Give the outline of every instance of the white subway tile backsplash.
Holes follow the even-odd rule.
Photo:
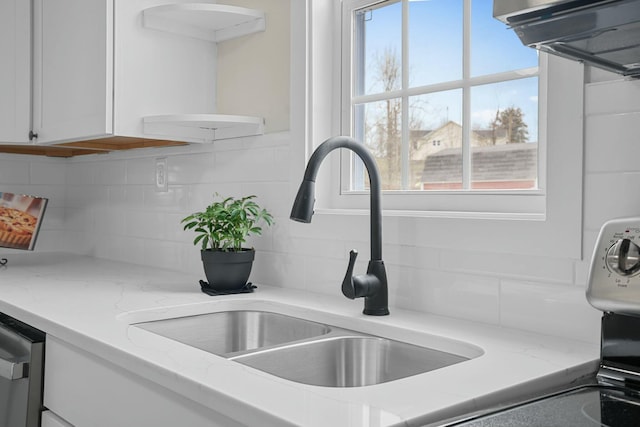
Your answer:
[[[585,341],[594,342],[599,342],[601,312],[590,306],[586,300],[584,289],[576,286],[551,285],[543,283],[538,283],[502,280],[500,288],[500,323],[505,326],[512,327],[545,334],[568,337]]]
[[[306,289],[305,279],[306,275],[306,262],[309,257],[304,255],[300,255],[295,253],[267,252],[257,252],[250,278],[251,281],[259,285],[261,283],[282,287],[297,289]],[[310,289],[311,291],[320,292],[319,290]]]
[[[442,250],[442,269],[451,272],[462,272],[502,277],[513,277],[534,280],[565,283],[569,284],[573,283],[573,273],[574,265],[572,260],[568,259],[527,256],[486,252],[474,252],[459,250]]]
[[[142,209],[144,205],[144,194],[146,190],[150,190],[149,186],[139,185],[127,185],[124,189],[124,200],[125,206],[122,207],[128,209]]]
[[[96,232],[106,235],[123,235],[126,229],[129,215],[123,210],[111,207],[100,209],[95,210],[95,224]]]
[[[3,187],[1,191],[11,191],[4,188],[7,184],[29,184],[30,172],[30,165],[28,162],[11,160],[5,160],[4,158],[0,158],[0,183]]]
[[[94,184],[99,185],[122,185],[126,184],[126,162],[123,160],[112,160],[108,162],[104,161],[99,161],[93,162],[94,174]]]
[[[410,217],[384,216],[383,214],[383,233],[384,243],[388,245],[393,245],[416,246],[421,242],[423,246],[428,246],[428,240],[416,240],[416,231],[420,228],[418,219]]]
[[[81,161],[72,161],[67,165],[66,182],[67,185],[78,186],[86,186],[94,184],[94,178],[95,166],[94,162]]]
[[[75,208],[105,206],[108,204],[109,196],[109,187],[105,186],[83,185],[66,185],[66,205]]]
[[[289,181],[291,174],[291,152],[289,147],[277,147],[275,150],[275,163],[274,165],[275,169],[272,177],[273,181]],[[297,181],[294,185],[300,185]]]
[[[636,80],[630,80],[620,79],[618,80],[589,84],[585,86],[585,114],[588,116],[596,114],[611,114],[631,112],[638,112],[640,109],[638,103],[640,96],[640,81]]]
[[[345,261],[345,269],[348,257],[344,242],[334,239],[312,239],[296,237],[287,238],[283,238],[286,233],[283,229],[287,228],[289,224],[283,225],[279,223],[274,226],[274,234],[277,236],[274,239],[274,250],[284,253],[294,253],[299,255],[317,258],[326,258],[337,259]]]
[[[440,250],[433,248],[428,248],[416,246],[395,245],[385,244],[383,247],[383,259],[387,265],[391,264],[406,267],[416,267],[426,269],[440,269]]]
[[[80,208],[67,207],[65,210],[65,228],[70,231],[75,232],[91,233],[93,231],[95,211],[88,207],[78,207]],[[87,235],[87,239],[92,236]]]
[[[347,266],[345,261],[331,258],[318,258],[307,256],[303,258],[304,272],[304,287],[307,291],[333,295],[342,295],[341,288]],[[362,266],[356,265],[355,271],[363,271]]]
[[[390,296],[396,306],[412,310],[425,311],[440,315],[493,324],[499,324],[499,280],[494,278],[425,270],[408,267],[398,268],[388,267],[389,276]]]
[[[126,181],[127,185],[153,185],[155,181],[155,157],[144,157],[140,158],[134,158],[125,160],[126,170]],[[171,167],[169,162],[168,167]]]
[[[116,234],[140,238],[154,238],[156,233],[161,231],[155,229],[159,229],[165,225],[160,221],[158,220],[159,214],[155,213],[138,210],[134,210],[126,212],[126,221],[124,224],[124,229]]]
[[[177,212],[183,212],[187,210],[189,206],[188,193],[188,189],[186,186],[174,185],[170,185],[167,192],[157,192],[153,186],[147,186],[143,188],[143,205],[146,210],[154,211]]]
[[[122,207],[126,206],[126,188],[123,184],[122,186],[110,186],[107,188],[108,194],[108,205],[111,207],[118,207],[122,208]]]
[[[151,240],[159,240],[171,242],[171,244],[192,242],[195,234],[189,231],[184,231],[180,220],[182,216],[180,215],[163,212],[131,211],[126,213],[126,220],[123,228],[119,229],[116,233],[122,235],[126,235]]]
[[[49,185],[64,185],[66,182],[67,167],[64,161],[57,159],[47,159],[47,161],[31,161],[30,176],[29,182],[36,185],[40,184]]]
[[[275,160],[274,149],[270,148],[248,151],[243,151],[237,150],[220,152],[216,153],[215,171],[214,182],[226,182],[233,181],[237,182],[258,181],[262,179],[270,182],[274,173],[273,168]]]
[[[215,176],[215,158],[213,153],[195,153],[191,154],[173,156],[167,159],[169,185],[180,184],[196,184],[212,182]]]
[[[335,238],[341,240],[368,241],[370,233],[369,221],[368,216],[360,215],[345,215],[323,214],[317,213],[312,217],[312,222],[308,224],[292,221],[290,229],[291,235],[295,237],[314,238]]]
[[[233,181],[237,182],[276,181],[286,181],[289,177],[289,156],[286,151],[277,147],[268,147],[244,151],[238,151],[240,150],[216,152],[215,173],[214,182],[226,182]]]
[[[427,285],[428,291],[426,305],[429,310],[438,314],[487,323],[497,324],[499,319],[499,282],[498,278],[455,274],[438,273],[435,277],[436,281]]]
[[[595,115],[587,118],[585,125],[585,173],[596,172],[625,172],[638,170],[638,160],[640,156],[640,146],[637,142],[640,134],[640,112],[633,113],[607,114]]]
[[[585,186],[588,190],[584,197],[584,230],[599,231],[601,227],[607,220],[618,217],[640,216],[640,198],[632,196],[640,193],[640,171],[624,173],[593,173],[585,175]]]

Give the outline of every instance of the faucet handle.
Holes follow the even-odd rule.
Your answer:
[[[353,278],[353,274],[354,266],[358,253],[355,249],[350,251],[350,255],[348,267],[342,285],[342,292],[347,298],[351,299],[355,299],[356,295],[356,292]]]

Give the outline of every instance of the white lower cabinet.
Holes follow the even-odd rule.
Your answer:
[[[178,394],[141,377],[91,353],[49,335],[47,336],[44,390],[44,406],[54,413],[43,413],[43,427],[73,426],[78,427],[112,427],[125,426],[148,427],[164,427],[187,426],[192,427],[241,426],[237,422]]]

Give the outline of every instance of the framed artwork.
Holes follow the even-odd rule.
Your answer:
[[[5,192],[0,192],[0,247],[28,250],[33,250],[42,221],[47,204],[48,199],[44,198],[17,194]]]

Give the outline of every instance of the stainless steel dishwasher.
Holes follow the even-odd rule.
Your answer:
[[[0,427],[35,427],[40,426],[42,403],[43,370],[45,334],[41,331],[23,323],[7,315],[0,313]]]

